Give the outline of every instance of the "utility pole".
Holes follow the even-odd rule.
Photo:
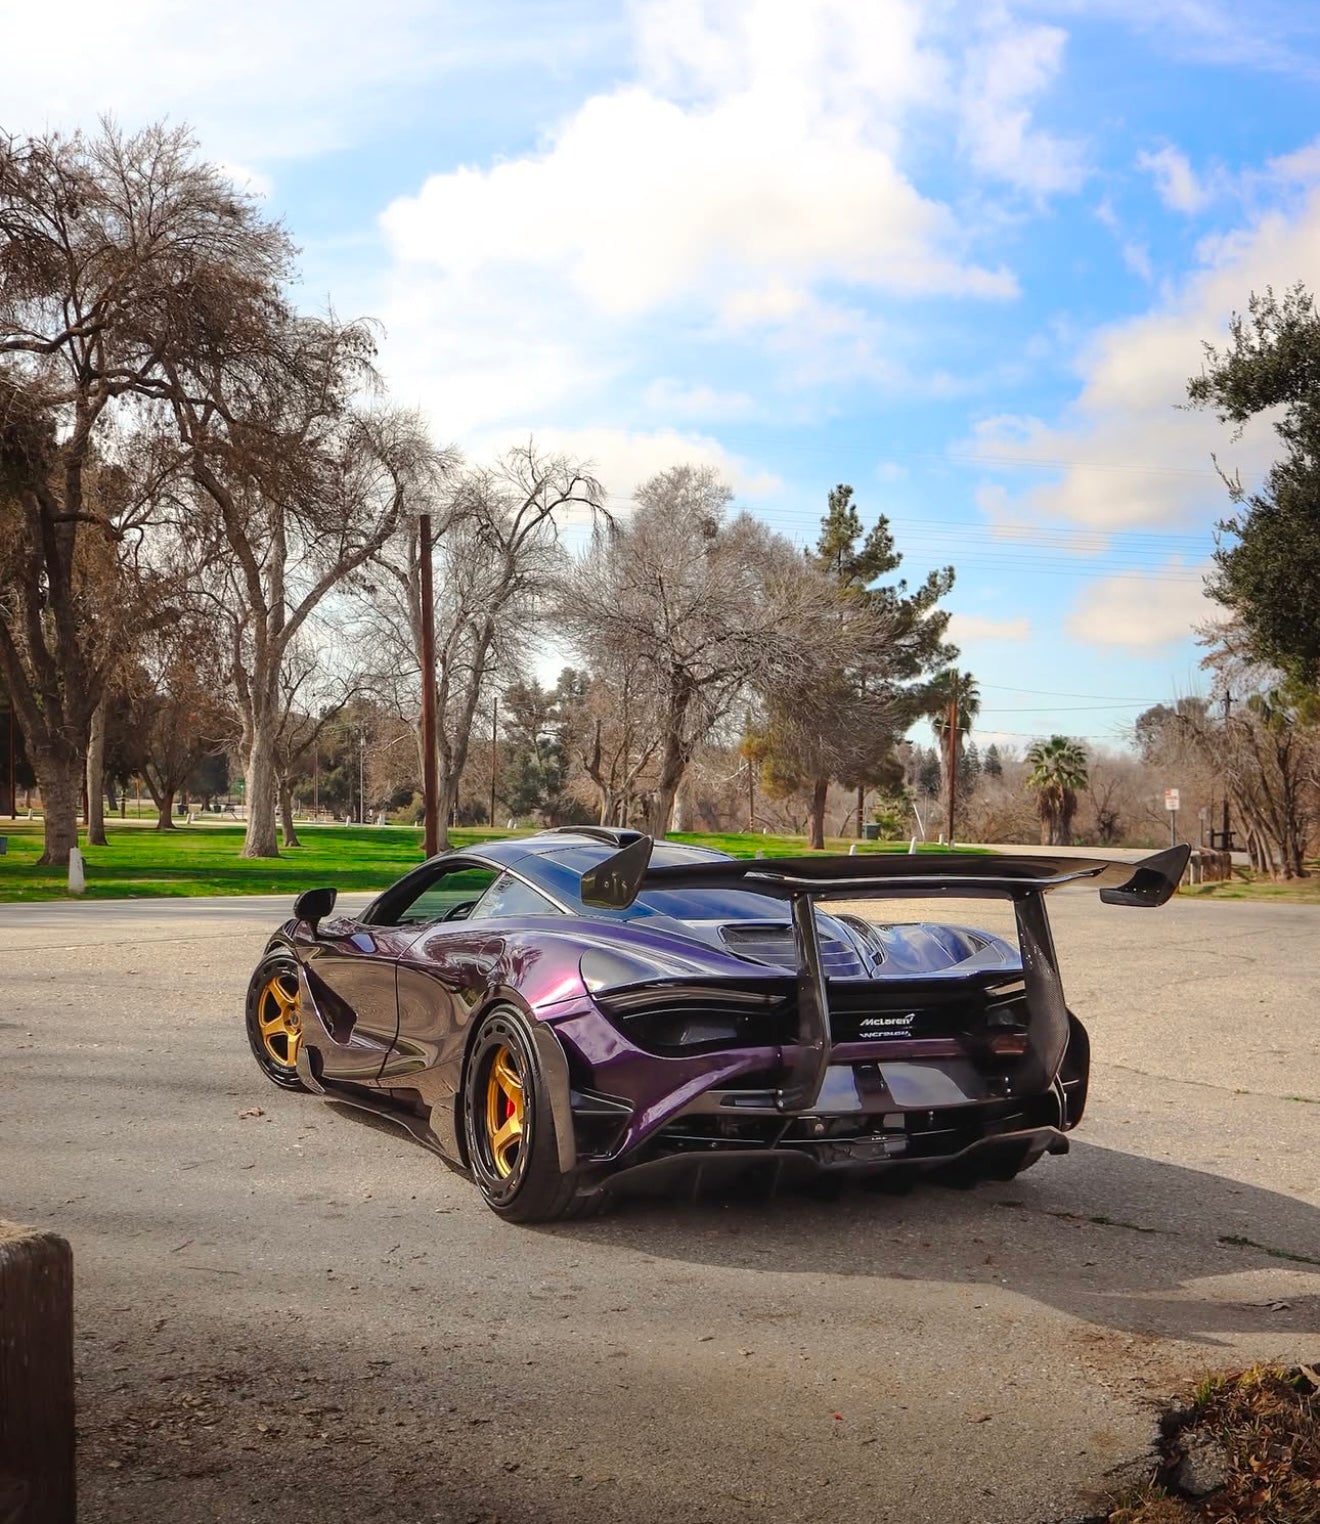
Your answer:
[[[439,852],[439,836],[436,721],[434,604],[433,587],[432,525],[430,513],[423,513],[419,517],[421,629],[421,710],[423,791],[424,855],[429,859]]]
[[[948,751],[949,756],[947,845],[952,848],[954,844],[954,833],[959,742],[959,703],[958,696],[959,674],[954,670],[951,681],[951,693],[946,720],[949,740]]]
[[[15,711],[11,705],[6,712],[7,726],[8,750],[9,813],[11,819],[17,819],[16,794],[16,753],[15,736],[16,724]]]
[[[1220,845],[1220,850],[1226,852],[1230,851],[1230,836],[1229,795],[1226,777],[1223,781],[1224,787],[1224,795],[1222,807],[1222,825]],[[1231,711],[1231,693],[1226,691],[1224,697],[1224,725],[1226,734],[1227,732]],[[1224,739],[1227,745],[1227,733]]]
[[[497,773],[497,730],[498,700],[492,698],[491,751],[490,790],[490,804],[489,823],[493,829],[495,824]]]

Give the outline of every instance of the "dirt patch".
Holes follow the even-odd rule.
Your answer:
[[[1320,1524],[1320,1370],[1308,1364],[1290,1368],[1257,1368],[1202,1383],[1188,1401],[1169,1410],[1160,1421],[1153,1474],[1135,1490],[1095,1517],[1094,1524]]]

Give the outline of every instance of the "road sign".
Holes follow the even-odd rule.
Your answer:
[[[1167,812],[1176,813],[1180,807],[1180,794],[1177,788],[1164,789],[1164,804]]]

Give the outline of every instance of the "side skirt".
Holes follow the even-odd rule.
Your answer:
[[[365,1112],[393,1124],[439,1158],[454,1172],[467,1179],[468,1173],[464,1167],[444,1150],[425,1119],[379,1096],[373,1095],[354,1087],[348,1087],[321,1082],[317,1087],[318,1091],[327,1102]]]

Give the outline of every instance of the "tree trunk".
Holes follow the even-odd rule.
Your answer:
[[[818,778],[813,780],[810,812],[808,826],[808,850],[824,850],[824,826],[829,778]]]
[[[692,827],[689,791],[680,784],[675,795],[669,826],[670,831],[676,833],[686,833]]]
[[[859,841],[863,839],[864,833],[864,821],[865,799],[866,790],[865,785],[859,785],[857,789],[856,820],[856,833]]]
[[[240,856],[244,858],[278,858],[279,852],[276,831],[277,791],[271,716],[254,716],[252,739],[246,771],[247,829]]]
[[[294,825],[292,791],[292,786],[282,781],[279,787],[279,803],[284,847],[301,847]]]
[[[34,752],[32,759],[41,790],[44,824],[44,849],[37,865],[68,868],[70,850],[78,845],[78,804],[81,791],[81,758],[64,752]]]
[[[155,827],[156,831],[171,831],[176,829],[174,822],[174,810],[175,796],[173,788],[153,791],[153,798],[158,810],[158,817]]]
[[[686,764],[677,736],[671,732],[665,739],[656,791],[653,799],[649,826],[651,835],[657,840],[664,839],[668,831],[676,796],[684,775]]]
[[[447,771],[442,771],[438,779],[438,849],[443,852],[449,849],[450,844],[449,833],[450,823],[457,804],[460,778],[451,776]]]
[[[106,730],[106,701],[104,695],[93,712],[90,727],[86,774],[86,788],[88,805],[87,828],[87,845],[105,846],[107,842],[105,831],[105,788],[104,761]]]

